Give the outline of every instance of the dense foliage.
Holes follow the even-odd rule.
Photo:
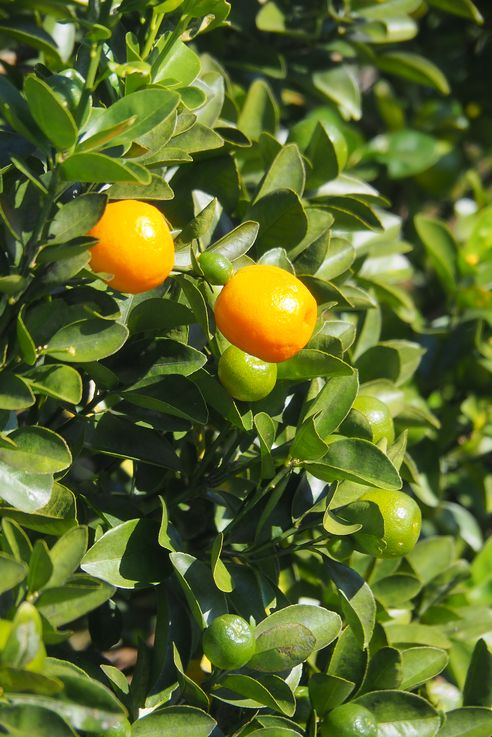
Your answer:
[[[492,193],[491,10],[486,0],[232,0],[1,0],[0,5],[0,219],[0,732],[17,737],[111,736],[120,737],[285,737],[329,735],[339,713],[372,713],[380,737],[489,737],[492,732],[492,545],[487,539],[492,509]],[[269,396],[254,402],[235,401],[218,379],[218,361],[228,344],[215,327],[213,307],[222,283],[199,264],[202,251],[229,258],[235,270],[253,262],[276,265],[298,276],[318,300],[318,323],[307,348],[278,365],[277,383]],[[161,287],[131,297],[113,290],[89,268],[91,231],[111,199],[152,201],[173,227],[176,251],[175,269]],[[418,503],[423,519],[421,541],[403,557],[373,558],[356,543],[369,520],[362,496],[373,488],[389,493],[401,489]],[[245,619],[256,639],[254,656],[238,669],[213,668],[203,654],[202,631],[227,612]],[[367,397],[379,399],[389,411],[383,428],[371,425]],[[208,649],[215,657],[222,635]]]

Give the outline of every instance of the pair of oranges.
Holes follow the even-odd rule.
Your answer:
[[[247,266],[232,275],[232,267],[226,259],[207,251],[200,259],[203,272],[214,283],[225,283],[215,305],[216,325],[232,345],[224,352],[219,361],[219,379],[234,398],[253,402],[269,394],[276,382],[277,363],[288,359],[306,345],[313,332],[317,315],[316,301],[304,284],[292,274],[275,266],[258,264]],[[94,271],[112,274],[108,284],[122,292],[137,293],[151,289],[162,283],[172,270],[174,263],[174,244],[168,224],[159,210],[152,205],[135,200],[122,200],[108,204],[102,217],[88,234],[99,241],[91,250],[91,266]]]

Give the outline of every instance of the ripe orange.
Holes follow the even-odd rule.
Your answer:
[[[281,268],[271,265],[255,264],[241,269],[231,278],[220,293],[215,306],[215,317],[218,328],[231,343],[246,352],[269,362],[276,363],[286,360],[294,355],[307,344],[313,332],[317,315],[317,307],[315,299],[306,287],[295,276]]]
[[[108,204],[99,222],[89,231],[88,235],[97,238],[98,242],[91,250],[91,268],[96,272],[104,272],[114,275],[107,281],[110,286],[120,291],[134,294],[149,290],[161,284],[169,274],[174,264],[174,245],[168,224],[159,210],[152,205],[135,200],[121,200]]]

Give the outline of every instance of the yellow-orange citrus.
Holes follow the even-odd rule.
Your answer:
[[[91,268],[96,272],[102,272],[114,275],[108,281],[110,286],[121,291],[134,294],[149,290],[161,284],[171,271],[174,263],[174,245],[168,224],[159,210],[152,205],[135,200],[121,200],[108,204],[101,218],[87,234],[98,239],[98,243],[91,249]]]
[[[285,270],[272,265],[256,264],[241,269],[231,278],[220,293],[215,306],[215,317],[218,328],[231,343],[244,351],[265,361],[275,363],[286,360],[294,355],[307,344],[313,332],[317,315],[317,306],[314,297],[299,279]]]

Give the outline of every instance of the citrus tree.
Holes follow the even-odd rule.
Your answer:
[[[14,737],[297,737],[317,737],[490,737],[492,730],[491,545],[487,538],[492,502],[491,306],[492,258],[490,99],[483,71],[492,55],[486,8],[468,0],[318,0],[311,2],[235,0],[21,0],[0,3],[1,260],[0,265],[0,731]]]

